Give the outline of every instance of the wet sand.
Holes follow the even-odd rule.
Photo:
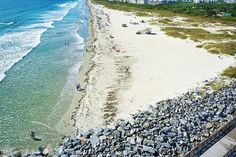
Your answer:
[[[76,116],[80,107],[81,100],[82,100],[86,93],[86,89],[88,84],[88,80],[89,74],[92,69],[94,64],[91,61],[95,53],[93,45],[94,39],[95,41],[94,37],[93,18],[92,20],[93,14],[90,9],[89,29],[89,37],[86,44],[83,60],[82,64],[80,67],[77,80],[76,80],[80,85],[82,90],[78,91],[75,86],[75,93],[70,106],[67,111],[63,116],[57,126],[57,130],[60,130],[61,134],[64,135],[69,136],[73,134],[77,131],[76,124]]]

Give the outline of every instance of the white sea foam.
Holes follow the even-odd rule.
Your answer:
[[[60,4],[56,5],[60,8],[62,8],[58,10],[48,11],[44,14],[42,14],[41,18],[49,21],[60,21],[65,17],[63,16],[67,15],[70,9],[75,7],[77,4],[77,2],[68,2],[70,3]]]
[[[0,77],[1,75],[0,80],[2,80],[5,76],[4,72],[11,68],[14,64],[20,60],[27,54],[31,51],[33,47],[37,46],[40,42],[40,36],[45,30],[46,29],[42,29],[40,30],[34,30],[22,32],[10,33],[0,36]]]
[[[79,49],[84,49],[85,45],[84,40],[78,33],[78,28],[77,31],[76,29],[74,33],[73,33],[77,40],[78,48]]]
[[[41,20],[40,22],[42,23],[38,23],[32,24],[31,25],[22,27],[22,28],[27,29],[42,28],[53,28],[53,24],[54,22],[53,21]]]
[[[66,6],[66,4],[58,4],[57,6],[62,8]]]
[[[11,22],[1,23],[0,24],[1,25],[5,25],[10,26],[8,25],[13,25],[14,23],[12,20]]]
[[[0,37],[0,81],[2,81],[3,80],[5,76],[5,72],[11,68],[14,64],[18,62],[25,56],[35,47],[40,43],[40,39],[42,34],[49,28],[52,28],[55,21],[61,21],[68,13],[70,9],[74,8],[77,4],[76,2],[69,2],[67,3],[58,5],[59,9],[60,10],[50,11],[45,12],[47,13],[42,14],[40,20],[36,23],[29,25],[30,26],[21,27],[21,30],[25,30],[26,31],[8,33],[1,36]],[[9,22],[4,24],[14,24]]]

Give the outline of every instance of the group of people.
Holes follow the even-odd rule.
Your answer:
[[[71,44],[69,42],[64,42],[66,43],[63,45],[68,46]],[[62,33],[60,32],[56,32],[57,35],[60,35]]]
[[[67,42],[66,41],[65,46],[69,46],[70,44],[71,43]]]

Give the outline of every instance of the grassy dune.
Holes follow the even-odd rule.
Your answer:
[[[228,69],[224,70],[224,73],[223,71],[222,75],[234,78],[236,78],[236,67],[229,67]]]

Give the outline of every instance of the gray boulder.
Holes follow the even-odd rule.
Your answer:
[[[93,148],[95,148],[98,143],[99,143],[99,139],[98,136],[94,135],[92,135],[89,140]]]

